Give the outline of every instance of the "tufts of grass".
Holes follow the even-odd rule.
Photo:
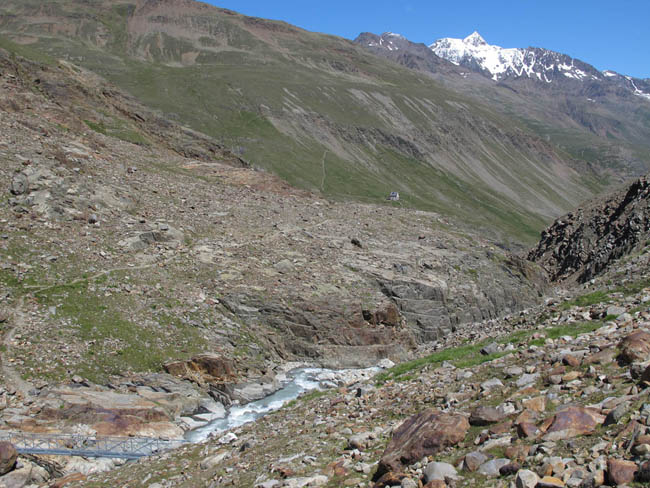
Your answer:
[[[574,306],[585,307],[604,302],[609,299],[609,293],[605,291],[597,291],[592,293],[591,293],[577,297],[562,304],[561,307],[562,310],[567,310]]]
[[[379,385],[391,380],[398,380],[403,381],[407,378],[412,378],[413,376],[404,376],[408,373],[416,372],[427,366],[437,366],[448,360],[457,367],[462,368],[470,367],[502,357],[515,351],[501,352],[489,355],[484,355],[480,354],[480,350],[487,344],[487,340],[476,344],[468,344],[453,348],[443,350],[422,358],[398,364],[392,368],[375,376],[375,380]]]
[[[482,355],[479,351],[493,339],[474,344],[467,344],[437,352],[428,356],[399,364],[375,376],[375,381],[379,385],[391,380],[406,381],[415,377],[414,373],[428,366],[438,366],[447,360],[458,368],[470,368],[514,353],[519,350],[502,351],[488,355]],[[603,326],[603,321],[594,321],[571,324],[545,329],[547,339],[555,339],[565,336],[575,337],[581,334],[592,332]],[[522,344],[543,346],[546,339],[529,339],[537,330],[521,330],[495,340],[501,344]]]
[[[556,339],[565,336],[576,337],[579,335],[592,332],[603,326],[603,322],[599,321],[595,321],[593,322],[583,322],[554,327],[544,330],[548,339]]]
[[[128,311],[134,307],[127,297],[112,296],[107,298],[90,291],[88,281],[82,281],[74,284],[57,286],[36,294],[41,303],[48,306],[53,305],[57,307],[57,316],[70,325],[64,329],[58,329],[65,335],[76,336],[73,341],[84,345],[81,359],[74,367],[74,374],[78,374],[100,384],[106,381],[110,375],[121,373],[127,370],[139,372],[153,372],[160,371],[164,362],[183,356],[189,356],[204,350],[205,341],[197,329],[175,318],[161,319],[156,326],[139,324],[128,316]]]

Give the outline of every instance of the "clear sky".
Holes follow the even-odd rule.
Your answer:
[[[476,30],[490,43],[506,47],[542,47],[568,54],[589,63],[602,70],[611,69],[624,74],[642,78],[650,78],[650,0],[426,0],[329,0],[325,1],[293,0],[207,0],[212,4],[248,15],[285,21],[308,30],[332,34],[352,39],[365,30],[379,34],[388,31],[399,33],[413,41],[429,44],[442,37],[465,37]]]

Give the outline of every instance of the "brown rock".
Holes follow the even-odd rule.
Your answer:
[[[387,472],[378,479],[374,484],[374,488],[382,488],[389,487],[397,485],[397,486],[401,485],[401,481],[407,476],[403,473]]]
[[[222,384],[234,380],[235,376],[233,367],[230,361],[219,356],[211,354],[203,354],[186,361],[176,361],[168,363],[164,365],[165,370],[171,375],[183,378],[201,385],[216,384]]]
[[[564,482],[557,478],[550,476],[545,476],[537,483],[537,488],[561,488],[565,486]]]
[[[506,457],[511,460],[520,462],[524,462],[529,453],[530,447],[526,445],[513,445],[507,447],[504,452]]]
[[[518,424],[524,422],[529,422],[534,423],[538,421],[540,417],[537,412],[536,412],[532,410],[526,409],[515,419],[515,424]]]
[[[572,371],[562,376],[562,382],[567,383],[574,380],[579,378],[582,377],[582,372],[576,371]]]
[[[546,418],[540,425],[538,425],[539,430],[544,433],[548,430],[554,421],[555,417],[554,416]]]
[[[563,363],[568,366],[573,367],[578,367],[580,364],[580,359],[573,355],[569,354],[568,354],[563,357]]]
[[[550,426],[544,435],[543,439],[547,441],[553,441],[572,438],[581,435],[589,434],[593,432],[597,426],[604,423],[605,417],[594,409],[579,407],[570,407],[556,413]]]
[[[493,407],[485,407],[481,406],[474,410],[471,414],[469,420],[469,424],[476,426],[483,426],[492,424],[500,422],[506,418],[506,415],[504,415],[503,411]]]
[[[469,423],[465,417],[461,415],[447,414],[428,409],[411,417],[402,423],[394,433],[392,438],[382,456],[374,479],[378,480],[385,474],[391,472],[401,472],[404,468],[429,455],[435,454],[447,447],[454,446],[463,441],[469,429]]]
[[[424,488],[447,488],[447,485],[445,481],[441,480],[430,480],[425,486],[424,484]]]
[[[535,438],[541,433],[539,428],[535,424],[527,422],[523,422],[517,425],[517,433],[520,438]]]
[[[650,435],[646,434],[642,434],[644,435],[639,435],[636,439],[635,444],[650,444]]]
[[[512,429],[512,425],[513,425],[512,421],[507,421],[501,423],[490,426],[489,430],[490,434],[495,435],[503,434],[508,432]]]
[[[650,333],[643,331],[636,331],[623,339],[619,345],[620,352],[619,359],[622,363],[627,364],[638,362],[644,362],[650,360]]]
[[[383,309],[378,310],[371,314],[371,318],[370,322],[374,325],[381,324],[396,327],[401,325],[401,318],[400,313],[396,305],[392,303],[390,303]]]
[[[540,413],[546,411],[546,398],[543,396],[539,396],[528,400],[524,400],[522,403],[523,407],[527,410],[536,412]]]
[[[610,458],[607,463],[607,473],[608,481],[611,485],[616,486],[627,484],[634,481],[636,473],[639,469],[635,462],[618,459]]]
[[[0,442],[0,476],[5,474],[11,471],[15,466],[18,455],[18,453],[13,444],[6,442]]]
[[[86,481],[86,476],[80,473],[73,473],[58,479],[49,485],[49,488],[62,488],[76,482]]]
[[[583,362],[585,365],[594,364],[602,364],[600,365],[608,364],[612,362],[616,356],[616,349],[612,347],[598,352],[589,356],[585,358]]]

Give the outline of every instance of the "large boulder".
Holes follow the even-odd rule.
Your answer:
[[[628,364],[640,362],[645,362],[650,360],[650,333],[643,331],[637,331],[623,338],[619,346],[620,350],[619,360],[623,363]]]
[[[232,382],[235,378],[235,373],[231,362],[223,357],[212,354],[203,354],[184,361],[176,361],[168,363],[164,365],[165,370],[170,374],[196,383],[202,386],[213,384],[222,384]]]
[[[609,484],[613,486],[626,485],[633,482],[635,479],[635,475],[639,469],[639,468],[635,462],[619,459],[609,458],[607,462],[607,473]]]
[[[494,407],[480,406],[473,411],[470,416],[469,421],[470,424],[476,426],[485,426],[503,421],[508,415],[502,410]]]
[[[0,442],[0,475],[3,475],[14,469],[18,455],[18,453],[12,443],[6,442]]]
[[[570,407],[556,413],[550,426],[543,437],[544,441],[556,441],[593,433],[597,426],[604,423],[605,417],[595,409],[578,407]]]
[[[378,480],[388,472],[401,472],[406,467],[420,460],[426,456],[435,454],[447,447],[454,446],[463,441],[469,429],[469,423],[466,417],[456,414],[442,413],[429,409],[411,417],[404,421],[394,433],[392,438],[382,456],[374,479]]]

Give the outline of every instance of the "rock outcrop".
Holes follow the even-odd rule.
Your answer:
[[[617,260],[646,246],[650,237],[650,179],[646,176],[635,181],[627,188],[612,194],[609,198],[588,204],[558,219],[542,233],[541,240],[537,247],[529,252],[528,258],[544,267],[554,281],[573,280],[583,283],[600,274]]]

